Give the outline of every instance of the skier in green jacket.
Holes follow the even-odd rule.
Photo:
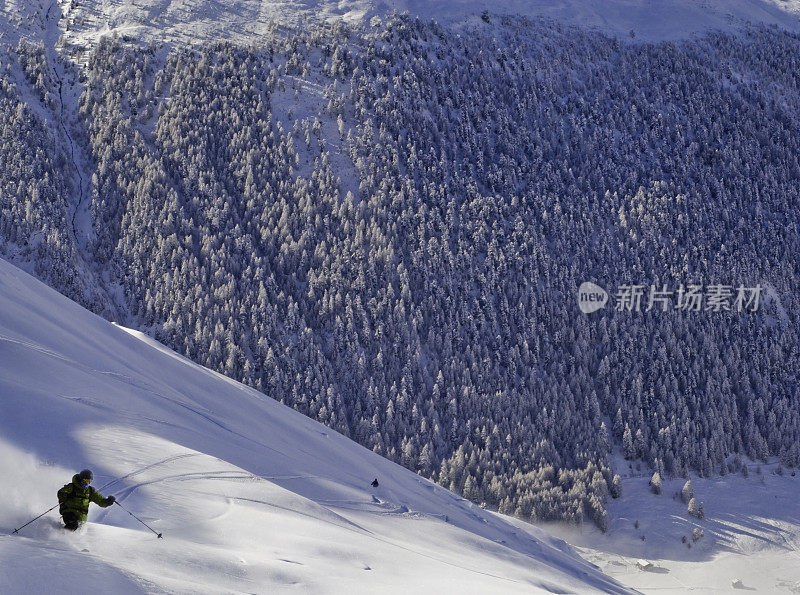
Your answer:
[[[85,469],[73,476],[72,482],[64,486],[58,491],[59,511],[65,524],[66,529],[73,531],[79,528],[81,524],[86,522],[90,501],[103,508],[110,506],[115,502],[114,496],[105,497],[90,485],[93,478],[92,471]]]

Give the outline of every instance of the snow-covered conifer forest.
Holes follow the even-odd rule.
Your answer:
[[[646,462],[660,478],[725,473],[743,457],[800,466],[799,326],[800,194],[800,34],[762,25],[683,40],[645,43],[535,19],[495,16],[457,28],[398,14],[379,21],[276,28],[250,44],[210,43],[187,46],[136,43],[109,35],[76,61],[27,39],[0,51],[0,228],[3,256],[26,266],[50,286],[107,318],[140,328],[187,357],[263,392],[476,503],[527,520],[589,520],[605,528],[607,501],[620,490],[610,463],[613,449]],[[765,290],[758,312],[603,311],[586,317],[577,309],[576,289],[586,279],[602,285],[760,284]],[[71,109],[67,88],[79,94]]]

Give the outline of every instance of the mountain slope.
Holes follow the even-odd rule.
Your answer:
[[[789,370],[796,368],[797,190],[798,36],[757,27],[740,36],[716,35],[680,44],[621,44],[609,37],[519,20],[458,30],[397,16],[380,27],[312,28],[264,40],[264,47],[140,48],[106,39],[89,60],[72,136],[88,158],[73,200],[40,217],[41,196],[64,197],[58,163],[39,162],[54,184],[31,185],[30,165],[47,127],[25,117],[26,105],[58,92],[37,74],[49,71],[45,51],[23,47],[9,54],[10,69],[25,68],[0,105],[11,130],[33,129],[10,144],[15,167],[1,168],[12,201],[2,226],[28,250],[54,226],[70,237],[79,203],[89,207],[96,241],[83,248],[106,279],[124,286],[128,316],[111,318],[147,332],[198,363],[236,378],[477,503],[525,518],[594,519],[602,528],[614,473],[605,462],[612,438],[664,474],[715,473],[732,455],[780,456],[787,466],[800,464],[798,391]],[[677,287],[691,281],[764,284],[764,308],[755,316],[680,315],[642,316],[616,311],[586,319],[575,306],[574,291],[588,277],[607,287],[631,281]],[[70,271],[54,270],[61,243],[35,261],[35,273],[58,290]]]
[[[632,30],[644,39],[674,39],[687,37],[708,29],[731,29],[749,22],[758,22],[796,29],[799,4],[796,0],[740,0],[732,1],[667,0],[659,3],[648,0],[604,0],[600,1],[568,0],[559,2],[511,0],[497,3],[480,0],[421,1],[417,0],[267,0],[246,0],[238,2],[222,2],[210,0],[173,0],[113,1],[89,0],[74,4],[64,3],[64,29],[69,22],[68,38],[78,45],[91,44],[100,36],[115,31],[154,40],[190,41],[228,39],[239,41],[258,41],[274,24],[294,26],[317,19],[355,21],[387,16],[394,11],[407,11],[413,16],[436,19],[441,22],[461,22],[473,20],[485,10],[494,15],[508,14],[550,18],[566,23],[598,28],[610,33],[626,35]]]
[[[623,590],[560,543],[531,528],[519,529],[255,391],[185,360],[152,340],[101,320],[7,263],[0,260],[0,446],[6,503],[0,516],[0,528],[5,534],[53,504],[56,491],[77,469],[88,466],[95,470],[95,484],[105,495],[114,494],[123,505],[166,536],[162,542],[120,508],[92,509],[88,526],[76,535],[61,533],[55,512],[24,529],[21,535],[0,538],[0,592],[45,592],[57,584],[65,592],[102,588],[105,592],[250,592],[292,587],[315,592],[458,589],[467,592],[499,592]],[[379,488],[368,485],[377,476]]]

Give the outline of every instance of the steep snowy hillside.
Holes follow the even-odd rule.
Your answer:
[[[749,22],[776,24],[789,28],[797,28],[798,0],[668,0],[657,2],[650,0],[567,0],[556,2],[541,0],[509,0],[498,2],[483,0],[439,0],[435,1],[409,0],[246,0],[234,2],[222,2],[215,0],[87,0],[79,2],[61,2],[67,38],[78,46],[91,45],[100,36],[114,31],[156,41],[172,40],[177,42],[229,39],[236,41],[256,41],[268,32],[274,24],[295,26],[317,19],[367,20],[400,11],[442,22],[461,22],[474,20],[486,10],[495,15],[508,14],[552,18],[561,22],[599,28],[610,33],[627,35],[632,31],[643,39],[670,39],[687,37],[707,29],[731,29]]]
[[[92,509],[88,525],[77,534],[64,534],[54,512],[22,530],[21,535],[0,537],[0,593],[64,592],[270,592],[280,588],[318,592],[454,591],[479,593],[624,591],[621,587],[579,558],[564,544],[528,526],[518,528],[375,454],[259,393],[194,364],[140,334],[117,327],[84,310],[5,261],[0,261],[0,468],[4,497],[0,527],[4,535],[54,504],[56,490],[83,466],[95,470],[95,485],[165,535],[161,541],[120,508]]]

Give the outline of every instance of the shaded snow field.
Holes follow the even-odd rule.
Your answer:
[[[270,592],[335,593],[440,592],[444,593],[625,592],[624,588],[582,559],[566,544],[541,530],[489,513],[269,398],[187,360],[140,333],[115,326],[86,311],[10,264],[0,260],[0,486],[3,494],[0,521],[0,593],[263,593]],[[88,524],[76,534],[65,533],[55,510],[13,536],[8,533],[56,503],[56,491],[84,466],[94,470],[96,487],[105,495],[115,495],[119,502],[164,536],[161,540],[118,506],[102,509],[92,506]]]
[[[706,518],[702,520],[689,516],[679,494],[685,479],[663,480],[663,493],[657,496],[649,490],[649,476],[623,478],[623,496],[609,506],[610,530],[605,536],[591,526],[581,530],[560,525],[546,525],[547,530],[567,540],[587,559],[624,584],[646,593],[716,593],[754,591],[762,593],[800,593],[800,475],[793,477],[787,469],[782,477],[776,474],[776,465],[760,465],[749,463],[749,478],[734,474],[708,479],[693,477],[691,481],[696,499],[704,502]],[[642,571],[635,565],[640,558],[654,563],[648,571]],[[694,529],[702,530],[702,537],[694,543],[692,535]],[[616,468],[624,472],[626,465]]]

